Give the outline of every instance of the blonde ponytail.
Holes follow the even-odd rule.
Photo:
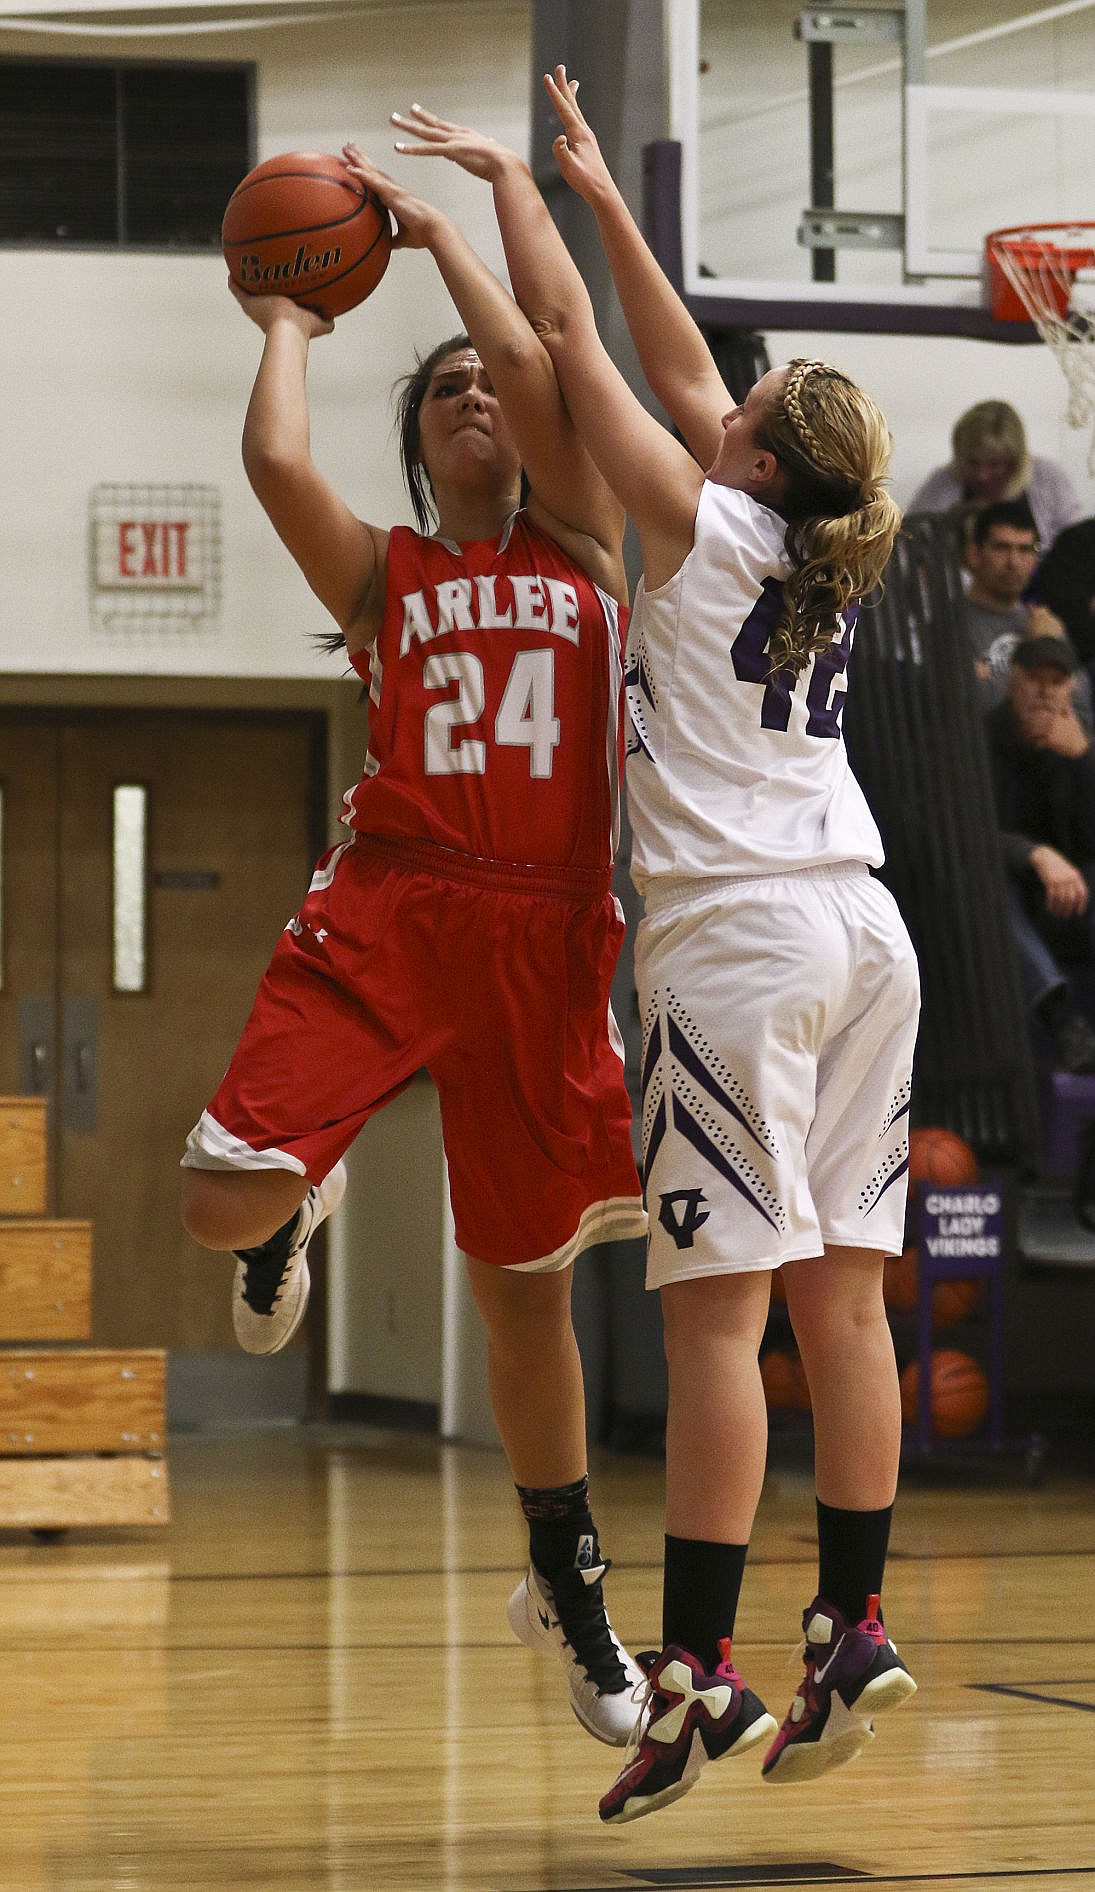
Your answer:
[[[784,608],[770,648],[774,667],[801,671],[814,653],[828,648],[838,631],[841,614],[852,601],[868,596],[879,584],[901,524],[901,511],[883,486],[892,450],[892,438],[878,407],[846,375],[822,361],[798,358],[789,364],[786,380],[763,416],[757,434],[775,454],[787,478],[783,510],[788,519],[787,545],[795,567],[784,588]]]

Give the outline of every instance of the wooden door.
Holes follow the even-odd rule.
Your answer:
[[[313,714],[132,712],[0,713],[0,783],[3,789],[2,984],[0,991],[0,1090],[45,1092],[51,1100],[51,1212],[91,1220],[94,1227],[93,1339],[99,1346],[159,1346],[200,1354],[234,1351],[226,1262],[193,1246],[178,1220],[178,1164],[187,1132],[220,1079],[278,934],[300,903],[323,835],[323,720]],[[115,790],[136,788],[145,819],[143,907],[137,914],[139,990],[117,989],[133,979],[132,928],[119,982],[119,931],[116,912]]]

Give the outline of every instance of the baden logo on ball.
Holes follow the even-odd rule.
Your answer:
[[[385,273],[391,253],[392,231],[388,211],[349,171],[341,159],[326,153],[294,152],[269,158],[249,172],[230,197],[222,222],[222,248],[232,281],[249,294],[280,294],[330,320],[354,308],[371,294]]]

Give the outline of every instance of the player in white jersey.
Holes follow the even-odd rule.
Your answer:
[[[663,1648],[649,1663],[646,1696],[627,1764],[599,1808],[605,1822],[629,1821],[687,1793],[706,1761],[767,1745],[762,1772],[772,1781],[808,1779],[857,1754],[872,1737],[872,1716],[916,1691],[882,1625],[879,1603],[898,1468],[901,1423],[896,1366],[882,1295],[883,1257],[902,1248],[911,1071],[919,998],[915,955],[893,900],[869,870],[883,860],[878,833],[846,759],[839,723],[858,605],[879,581],[901,519],[883,485],[892,443],[878,408],[839,370],[809,359],[767,373],[739,406],[726,389],[702,336],[643,242],[609,174],[562,67],[546,83],[564,130],[554,149],[565,179],[590,202],[643,369],[687,446],[644,410],[600,345],[589,298],[522,160],[417,108],[398,124],[416,133],[415,150],[448,156],[490,180],[515,292],[555,361],[568,406],[593,457],[633,517],[645,570],[628,641],[630,740],[627,771],[634,876],[646,905],[637,940],[637,975],[644,1030],[644,1152],[650,1228],[648,1281],[661,1289],[669,1370]],[[813,1400],[819,1551],[818,1595],[805,1612],[806,1674],[781,1730],[735,1670],[731,1642],[749,1538],[764,1476],[768,1421],[757,1359],[778,1267]]]

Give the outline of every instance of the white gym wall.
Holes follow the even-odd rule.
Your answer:
[[[71,702],[81,702],[82,680],[117,677],[248,679],[337,677],[339,667],[308,640],[326,619],[266,522],[243,477],[238,440],[260,340],[229,299],[219,257],[5,250],[0,275],[0,381],[7,478],[0,518],[0,673],[10,679],[72,678]],[[522,0],[404,0],[404,4],[308,5],[265,9],[269,24],[235,21],[229,1],[172,10],[173,32],[101,32],[95,4],[67,4],[64,18],[89,30],[59,30],[34,0],[15,0],[0,29],[4,55],[255,61],[259,158],[287,148],[337,149],[347,134],[446,205],[496,267],[501,265],[487,188],[446,165],[396,159],[386,114],[416,99],[527,149],[530,102],[531,7]],[[435,1104],[416,1086],[360,1139],[348,1205],[332,1242],[330,1388],[441,1403],[443,1257],[449,1253],[448,1304],[455,1303]],[[1046,352],[972,342],[792,332],[768,337],[773,359],[821,352],[842,364],[880,399],[895,434],[894,489],[901,501],[947,453],[952,420],[976,399],[1007,397],[1024,416],[1033,450],[1064,462],[1093,513],[1095,485],[1086,472],[1087,442],[1063,424],[1063,384]],[[375,297],[313,348],[310,388],[315,456],[354,509],[381,522],[407,517],[391,426],[390,388],[414,355],[456,327],[454,312],[429,260],[397,255]],[[88,526],[91,489],[102,482],[189,483],[220,489],[224,576],[218,624],[197,634],[108,635],[93,625],[88,597]],[[708,85],[708,107],[732,123],[781,61],[800,110],[804,97],[802,50],[788,38],[785,0],[727,0],[725,100]],[[749,218],[795,214],[808,202],[802,135],[763,117],[750,126],[757,195]],[[346,681],[346,707],[333,718],[331,815],[358,768],[356,681]],[[1095,78],[1095,13],[1060,18],[1056,44],[1062,70]],[[998,0],[931,0],[932,32],[953,39],[1001,18]],[[994,42],[995,83],[1024,58],[1022,38]],[[139,29],[143,7],[114,2],[109,19]],[[463,1369],[449,1345],[447,1399]],[[746,217],[732,241],[748,246],[752,225]],[[1018,152],[1014,185],[1025,182]]]

